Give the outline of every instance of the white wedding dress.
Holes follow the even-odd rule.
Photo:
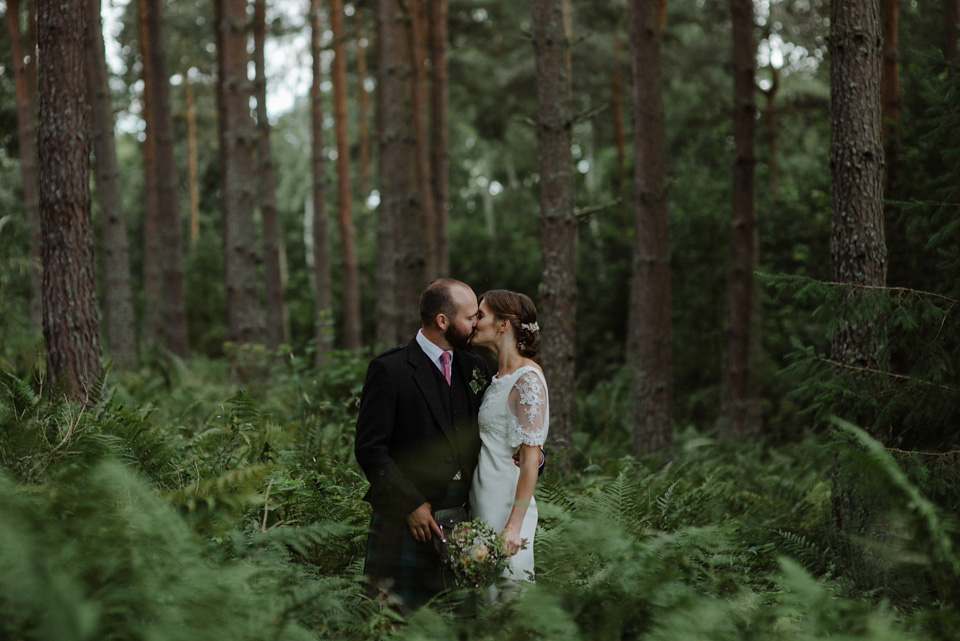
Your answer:
[[[540,370],[533,366],[525,366],[508,375],[494,378],[485,392],[479,412],[479,426],[482,445],[470,492],[470,505],[474,516],[482,519],[498,533],[504,529],[514,503],[519,475],[519,469],[512,458],[522,444],[542,446],[547,436],[549,425],[549,403],[546,382]],[[504,576],[512,583],[510,591],[519,587],[518,582],[534,580],[534,539],[538,516],[535,499],[531,498],[521,526],[521,537],[527,541],[526,547],[513,556]],[[495,599],[497,595],[494,589],[490,598]]]

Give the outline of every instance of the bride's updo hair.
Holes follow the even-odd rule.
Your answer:
[[[537,310],[532,300],[524,294],[505,290],[492,290],[483,294],[480,298],[480,302],[486,301],[489,308],[498,320],[508,320],[513,328],[520,354],[525,357],[535,360],[538,354],[538,346],[540,338],[539,327],[537,321]]]

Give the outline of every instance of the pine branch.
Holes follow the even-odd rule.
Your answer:
[[[820,284],[829,286],[848,287],[855,289],[871,290],[902,294],[910,294],[922,297],[937,298],[948,302],[952,304],[960,304],[960,301],[946,296],[930,292],[903,287],[893,287],[844,282],[824,281],[820,281]]]
[[[865,373],[876,374],[899,380],[912,382],[940,389],[949,392],[954,392],[959,391],[955,388],[914,378],[904,375],[872,368],[852,365],[847,364],[823,357],[815,357],[814,360],[826,363],[838,368]]]
[[[581,208],[575,209],[575,215],[578,220],[587,218],[592,215],[613,207],[619,206],[622,202],[621,197],[607,203]]]

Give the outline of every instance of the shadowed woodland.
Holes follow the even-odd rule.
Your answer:
[[[125,639],[955,639],[960,628],[960,437],[960,62],[960,0],[818,0],[530,0],[0,0],[0,370],[0,637],[20,640]],[[538,483],[537,584],[504,607],[489,607],[476,591],[454,588],[415,614],[363,592],[361,581],[369,506],[360,499],[368,486],[352,455],[357,403],[368,359],[416,334],[420,289],[439,276],[528,293],[537,304],[552,411],[546,470]]]

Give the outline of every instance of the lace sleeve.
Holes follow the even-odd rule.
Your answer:
[[[516,425],[510,437],[510,447],[517,447],[521,444],[536,446],[542,446],[546,438],[549,418],[547,389],[535,370],[521,374],[511,391],[511,407],[516,417]]]

